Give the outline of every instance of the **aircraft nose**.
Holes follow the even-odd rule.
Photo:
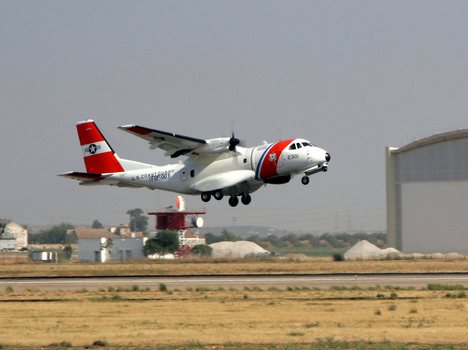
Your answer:
[[[330,154],[321,148],[315,146],[310,154],[309,161],[313,162],[314,163],[318,163],[329,162],[329,161],[331,158]]]

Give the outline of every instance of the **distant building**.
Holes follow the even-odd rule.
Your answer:
[[[451,252],[468,253],[468,128],[434,135],[411,143],[400,148],[386,147],[387,210],[387,242],[389,246],[408,253],[447,253]]]
[[[78,259],[82,262],[93,262],[126,261],[144,258],[143,248],[146,240],[142,235],[133,235],[138,237],[126,237],[117,235],[105,229],[97,229],[82,227],[77,227],[72,233],[78,238]]]
[[[131,231],[130,226],[125,224],[120,224],[119,226],[110,228],[110,232],[111,232],[119,236],[124,237],[136,238],[140,238],[144,237],[143,232],[135,232]]]
[[[20,225],[12,221],[0,221],[0,250],[19,250],[26,249],[28,244],[28,233],[27,229]]]
[[[47,251],[35,251],[31,252],[31,260],[37,262],[58,262],[58,254],[57,252]]]

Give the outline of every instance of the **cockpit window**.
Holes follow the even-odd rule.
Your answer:
[[[302,147],[301,143],[298,143],[296,144],[298,149]]]
[[[295,150],[296,149],[296,145],[294,143],[288,148],[291,150]]]
[[[308,147],[308,146],[312,147],[312,145],[310,143],[306,142],[302,142],[302,144],[304,147]]]

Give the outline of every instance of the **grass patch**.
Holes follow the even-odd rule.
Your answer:
[[[446,291],[461,290],[465,290],[466,288],[462,285],[453,285],[435,284],[428,284],[427,287],[428,290],[435,291]]]

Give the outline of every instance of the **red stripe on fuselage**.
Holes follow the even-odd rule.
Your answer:
[[[84,122],[76,125],[80,143],[81,146],[102,141],[105,141],[105,138],[97,127],[94,122],[90,121],[88,122]]]
[[[272,146],[264,157],[261,165],[260,174],[260,179],[267,179],[278,175],[278,170],[277,165],[283,151],[294,139],[285,140],[279,141]]]

